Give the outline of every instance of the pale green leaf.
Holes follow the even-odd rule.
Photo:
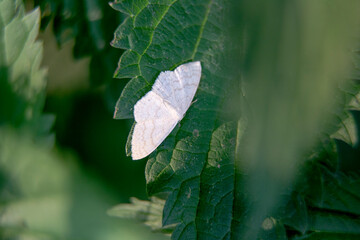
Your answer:
[[[162,213],[165,202],[166,201],[156,197],[151,197],[149,201],[140,200],[136,198],[130,198],[131,204],[120,204],[110,209],[108,212],[109,215],[125,219],[134,219],[142,222],[153,230],[155,231],[159,231],[163,229],[162,224]]]
[[[42,59],[42,42],[36,39],[38,34],[40,14],[39,8],[26,15],[21,1],[1,0],[1,9],[2,15],[6,10],[3,23],[0,38],[0,52],[4,53],[0,58],[0,76],[1,80],[0,95],[1,101],[3,105],[1,108],[0,124],[8,121],[15,125],[27,122],[35,122],[40,117],[44,101],[43,97],[46,84],[46,71],[40,66]]]

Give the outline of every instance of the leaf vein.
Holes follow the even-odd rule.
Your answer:
[[[205,16],[200,28],[199,36],[195,44],[195,45],[192,56],[191,55],[191,59],[194,59],[195,55],[197,52],[197,50],[199,46],[200,42],[202,38],[203,32],[208,19],[209,14],[211,9],[212,3],[213,5],[213,0],[210,0],[206,11]]]

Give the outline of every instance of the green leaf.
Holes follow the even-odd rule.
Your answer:
[[[358,81],[349,81],[344,87],[343,89],[339,89],[339,93],[337,96],[339,104],[338,108],[335,110],[334,114],[337,119],[334,121],[333,128],[329,127],[328,132],[331,138],[341,140],[351,145],[355,144],[357,139],[354,119],[351,110],[360,110],[360,85]]]
[[[36,40],[39,26],[39,8],[30,13],[25,15],[24,8],[21,1],[2,0],[1,3],[2,33],[0,43],[1,60],[0,61],[0,101],[3,103],[0,111],[0,124],[9,123],[16,125],[20,125],[26,122],[33,125],[40,117],[44,101],[44,92],[46,84],[46,71],[39,66],[42,60],[42,42]]]
[[[359,227],[360,222],[359,219],[359,214],[353,212],[337,210],[335,204],[331,209],[328,205],[324,207],[313,205],[311,201],[305,201],[300,194],[288,202],[287,206],[280,211],[282,216],[278,217],[278,221],[281,221],[289,229],[297,231],[302,236],[307,236],[310,232],[326,233],[330,236],[340,234],[347,234],[351,235],[356,234],[360,234]],[[327,196],[324,202],[333,202],[340,198],[343,192],[335,193],[334,191],[333,196]],[[342,205],[346,205],[350,207],[355,207],[357,203],[351,202],[346,197],[342,197]],[[311,183],[314,185],[318,183]],[[339,194],[336,197],[335,194]]]
[[[351,113],[354,119],[355,123],[352,127],[357,129],[352,129],[352,132],[355,136],[356,134],[354,144],[351,143],[351,141],[347,142],[343,142],[345,141],[339,139],[335,139],[336,148],[338,152],[338,169],[342,172],[347,174],[351,174],[355,172],[359,172],[360,170],[360,163],[358,160],[360,157],[360,149],[359,145],[360,135],[360,111],[358,110],[352,110]]]
[[[201,60],[203,71],[203,79],[200,84],[199,90],[206,91],[211,94],[216,94],[219,83],[214,83],[215,87],[207,83],[211,78],[210,73],[219,74],[219,67],[212,68],[212,63],[216,57],[212,51],[206,47],[214,47],[221,44],[223,40],[215,38],[215,33],[220,30],[216,28],[220,22],[208,22],[209,16],[215,19],[220,9],[215,11],[217,5],[211,1],[201,1],[195,3],[191,1],[152,1],[149,3],[146,1],[120,1],[112,4],[113,7],[129,15],[116,31],[112,44],[113,46],[128,49],[121,57],[115,76],[119,78],[132,78],[123,91],[116,105],[116,109],[114,117],[118,119],[132,117],[132,109],[134,105],[145,93],[151,89],[151,86],[160,72],[166,70],[172,70],[182,63],[190,61]],[[215,96],[209,96],[213,99]]]
[[[303,235],[304,234],[308,231],[309,219],[307,206],[303,196],[299,194],[290,197],[286,205],[285,203],[279,210],[278,213],[280,216],[276,219],[281,219],[281,223],[282,222],[287,226]]]
[[[188,158],[186,162],[182,161],[181,154],[185,154],[180,149],[176,149],[174,155],[179,157],[169,166],[162,170],[160,160],[166,160],[163,154],[159,153],[155,163],[154,159],[150,159],[147,168],[147,173],[152,174],[156,173],[154,181],[148,183],[148,190],[159,189],[164,191],[168,188],[173,187],[172,191],[167,200],[164,210],[163,226],[179,223],[172,235],[172,239],[181,239],[185,237],[190,237],[197,233],[198,238],[215,239],[230,237],[231,233],[232,215],[232,206],[234,199],[234,168],[235,128],[234,124],[226,124],[219,127],[213,134],[210,143],[210,147],[207,158],[208,160],[205,164],[203,169],[199,169],[196,163],[196,157]],[[178,169],[170,179],[169,176],[171,172],[170,166]],[[194,138],[199,138],[198,132],[194,132]],[[186,177],[185,180],[181,180],[182,175]],[[160,169],[161,173],[157,173]]]
[[[295,237],[296,240],[301,239],[356,239],[360,237],[360,221],[358,216],[350,215],[339,212],[335,212],[318,209],[312,209],[308,211],[308,219],[306,222],[307,229],[306,230],[307,233],[302,235],[301,237]]]
[[[151,197],[149,201],[140,200],[136,198],[130,198],[131,204],[120,204],[110,209],[108,212],[109,215],[125,219],[135,219],[142,222],[146,225],[150,227],[154,231],[160,231],[166,232],[172,229],[163,229],[162,224],[162,214],[163,208],[165,204],[165,200],[155,197]]]
[[[309,230],[316,232],[324,232],[336,234],[336,233],[355,234],[360,235],[360,221],[358,217],[352,216],[348,216],[344,214],[338,213],[332,213],[317,211],[309,211]]]
[[[210,141],[210,147],[205,165],[200,176],[200,188],[201,192],[194,196],[190,191],[197,188],[196,184],[193,188],[189,188],[188,196],[196,199],[190,199],[189,205],[193,203],[196,211],[195,222],[197,230],[197,237],[200,239],[228,239],[231,235],[233,208],[232,206],[235,198],[235,174],[234,170],[235,148],[235,135],[236,125],[229,123],[222,126],[215,130]],[[172,207],[171,211],[182,211],[175,208],[181,206],[175,202]],[[188,224],[185,219],[180,219],[184,225]],[[181,186],[178,190],[188,190]],[[191,215],[193,210],[187,210]]]
[[[313,166],[311,171],[308,172],[308,177],[306,185],[305,184],[306,188],[304,188],[307,199],[312,206],[319,208],[340,211],[360,215],[360,194],[358,190],[360,186],[360,182],[359,177],[348,177],[342,174],[338,174],[336,175],[324,167],[320,165],[316,166]]]
[[[125,13],[129,16],[116,31],[111,45],[128,49],[121,57],[115,76],[119,78],[131,78],[130,82],[125,87],[117,103],[114,118],[131,118],[134,104],[150,89],[158,74],[165,70],[172,70],[184,62],[200,60],[202,67],[202,77],[194,102],[179,125],[157,150],[151,156],[146,167],[147,188],[149,195],[158,194],[162,192],[171,192],[165,205],[163,220],[163,226],[178,224],[172,235],[172,239],[186,239],[200,237],[230,236],[231,226],[231,208],[224,207],[232,204],[231,185],[217,193],[220,188],[214,188],[215,183],[209,183],[211,170],[222,174],[219,181],[224,182],[222,186],[232,182],[231,177],[234,173],[234,169],[231,165],[233,161],[233,154],[224,151],[215,153],[222,148],[220,144],[228,146],[227,150],[234,152],[235,136],[232,144],[228,144],[230,132],[234,133],[234,129],[227,125],[216,130],[215,121],[223,84],[221,80],[223,52],[215,50],[224,45],[224,40],[221,27],[224,10],[222,3],[215,1],[186,1],[121,1],[111,4],[114,8]],[[210,213],[205,212],[208,200],[204,199],[200,202],[200,187],[209,188],[209,198],[214,198],[215,202]],[[225,214],[222,219],[226,219],[226,226],[218,219],[214,219],[210,214],[220,215]],[[223,156],[222,162],[216,157]],[[205,178],[205,182],[201,183],[201,178]],[[212,160],[207,164],[208,157]]]

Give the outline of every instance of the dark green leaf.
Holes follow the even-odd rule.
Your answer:
[[[196,236],[203,237],[230,236],[231,220],[231,209],[224,207],[232,204],[233,198],[229,190],[234,188],[225,189],[218,195],[212,184],[204,182],[203,188],[209,188],[218,202],[213,208],[212,212],[217,216],[225,212],[224,218],[227,222],[226,226],[218,219],[214,219],[207,215],[202,208],[206,206],[206,202],[199,202],[201,183],[201,174],[205,166],[212,143],[219,138],[225,141],[220,135],[230,130],[221,129],[212,136],[215,126],[216,115],[221,87],[221,67],[222,52],[215,50],[224,44],[220,26],[224,9],[219,2],[211,1],[153,1],[149,3],[145,1],[123,1],[113,4],[114,8],[118,9],[130,15],[116,31],[112,45],[117,47],[128,48],[120,60],[116,76],[121,77],[132,78],[123,91],[116,107],[115,118],[127,118],[132,116],[132,109],[134,105],[151,87],[157,76],[161,71],[173,69],[184,62],[200,60],[203,70],[199,88],[195,97],[196,101],[190,108],[181,123],[156,151],[149,160],[147,165],[146,174],[148,184],[147,188],[150,195],[172,191],[165,204],[163,222],[164,226],[179,223],[172,236],[173,239],[188,239]],[[224,171],[225,177],[220,181],[232,182],[228,172],[234,173],[231,167],[231,152],[223,153],[223,162],[218,163],[220,167],[219,171]],[[203,228],[206,218],[211,218],[208,226],[213,231],[207,232]],[[214,157],[213,163],[221,160]],[[234,148],[234,145],[223,144]],[[197,230],[196,224],[200,225]]]
[[[360,181],[358,177],[348,177],[342,174],[337,175],[331,172],[327,169],[322,166],[317,166],[315,165],[312,170],[313,171],[308,172],[308,179],[306,185],[306,195],[307,199],[312,206],[319,208],[339,211],[356,214],[360,215],[360,193],[358,189],[360,188]]]
[[[316,232],[338,233],[349,234],[356,234],[360,237],[360,220],[358,216],[350,216],[340,213],[333,213],[318,211],[309,211],[309,230]]]

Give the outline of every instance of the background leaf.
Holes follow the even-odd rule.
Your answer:
[[[111,80],[116,66],[116,62],[121,52],[115,51],[110,47],[109,43],[113,35],[113,32],[122,19],[122,15],[116,14],[109,6],[107,1],[97,0],[89,0],[75,1],[63,0],[59,1],[55,0],[34,0],[34,6],[39,6],[41,10],[41,29],[44,30],[50,24],[56,37],[58,46],[61,47],[70,40],[74,40],[73,54],[76,59],[87,57],[91,57],[91,61],[88,69],[89,73],[91,86],[94,87],[101,85],[108,88],[105,94],[105,98],[112,105],[114,100],[111,91],[112,88],[116,88],[119,92],[123,86],[119,86]]]
[[[121,204],[112,208],[108,212],[109,215],[127,219],[136,219],[139,221],[144,222],[145,225],[150,226],[152,230],[157,231],[162,230],[165,232],[162,227],[162,212],[165,202],[165,201],[159,198],[155,197],[151,197],[150,201],[140,200],[135,198],[131,198],[131,204]]]

